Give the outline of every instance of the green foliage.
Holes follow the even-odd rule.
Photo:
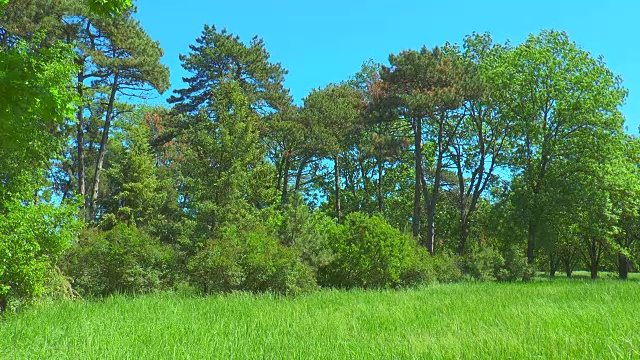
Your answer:
[[[459,262],[460,260],[457,256],[449,252],[445,251],[440,253],[433,256],[433,265],[438,282],[443,283],[448,283],[455,282],[459,281],[463,279],[463,274],[460,268]]]
[[[282,217],[278,226],[278,237],[283,245],[287,246],[299,253],[302,261],[308,265],[317,273],[318,269],[327,266],[333,258],[333,255],[329,245],[329,236],[334,230],[336,226],[334,219],[319,211],[315,211],[311,213],[309,208],[302,200],[299,196],[293,196],[291,202],[284,207]]]
[[[504,250],[502,255],[504,262],[495,275],[498,281],[514,281],[522,279],[531,279],[535,274],[535,269],[527,264],[527,258],[522,254],[524,254],[521,248],[515,245],[510,245]]]
[[[64,250],[70,246],[79,229],[79,224],[75,218],[75,211],[73,206],[64,205],[55,207],[47,204],[31,205],[26,205],[14,203],[4,203],[4,213],[0,213],[0,311],[4,309],[9,301],[27,302],[44,294],[48,283],[49,277]]]
[[[71,48],[58,43],[46,48],[40,48],[38,44],[42,37],[36,36],[31,42],[19,41],[13,46],[0,51],[0,310],[6,307],[9,300],[15,303],[27,302],[43,294],[50,274],[59,256],[74,238],[78,227],[73,208],[66,203],[57,206],[43,202],[49,200],[47,170],[53,160],[59,157],[63,146],[68,139],[66,135],[66,118],[72,114],[75,96],[71,88],[74,68]]]
[[[330,235],[329,245],[334,255],[333,260],[325,268],[321,269],[319,276],[322,285],[350,288],[354,287],[373,288],[396,287],[402,285],[402,280],[406,279],[412,282],[421,277],[420,273],[424,270],[419,263],[420,258],[416,259],[416,244],[411,238],[401,233],[387,223],[378,215],[370,216],[356,212],[348,215],[345,219],[344,223],[335,228]],[[428,274],[423,276],[428,279]]]
[[[148,108],[140,107],[129,117],[116,124],[121,131],[110,140],[110,160],[109,167],[106,172],[106,193],[101,203],[107,214],[112,214],[120,221],[134,223],[139,227],[155,223],[161,218],[160,209],[168,199],[169,195],[164,191],[166,186],[156,175],[156,160],[149,143],[152,136],[150,128],[143,123]]]
[[[114,16],[122,14],[126,10],[131,7],[131,0],[87,0],[88,5],[91,10],[95,13],[99,15],[103,15]]]
[[[219,238],[207,242],[203,250],[188,260],[187,266],[191,280],[205,293],[239,291],[264,292],[270,292],[288,295],[295,295],[313,290],[316,286],[312,271],[308,266],[302,263],[299,259],[298,253],[279,244],[277,240],[263,229],[239,230],[233,226],[224,230]]]
[[[172,248],[159,242],[140,229],[117,222],[111,229],[104,231],[97,229],[90,229],[82,233],[78,242],[66,255],[62,267],[63,271],[74,279],[74,286],[80,295],[107,295],[115,293],[139,293],[148,292],[170,288],[176,275],[176,255]]]
[[[218,32],[215,26],[205,25],[201,36],[196,41],[196,45],[189,45],[191,52],[187,55],[179,55],[184,69],[190,72],[191,76],[184,78],[187,88],[176,90],[176,94],[167,101],[174,104],[178,113],[189,114],[196,114],[199,110],[211,108],[216,99],[210,96],[211,91],[216,92],[221,84],[230,81],[240,84],[241,92],[247,99],[253,110],[279,109],[291,102],[287,91],[283,86],[284,76],[287,72],[279,63],[271,63],[269,54],[264,47],[264,41],[256,36],[251,39],[248,44],[243,43],[238,36],[228,33],[225,28]]]
[[[463,273],[475,279],[482,281],[495,280],[498,273],[501,269],[505,262],[505,260],[500,252],[492,246],[477,246],[469,250],[462,259],[462,269]]]
[[[18,199],[32,198],[35,191],[40,190],[44,183],[44,172],[52,159],[58,157],[66,140],[66,118],[72,115],[76,96],[71,88],[73,72],[75,68],[72,61],[72,51],[70,47],[60,44],[42,49],[38,47],[38,37],[31,42],[20,41],[15,47],[0,52],[0,145],[0,211],[2,211],[2,202]]]

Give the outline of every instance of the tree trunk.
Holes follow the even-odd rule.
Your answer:
[[[282,177],[282,188],[281,205],[283,206],[287,204],[288,200],[289,177],[289,156],[287,156],[284,160],[283,172]]]
[[[468,237],[469,233],[468,227],[468,223],[466,219],[466,215],[463,210],[461,212],[460,229],[459,244],[456,250],[456,254],[458,255],[462,255],[464,251],[466,245],[466,241]]]
[[[378,161],[377,165],[378,169],[377,194],[377,200],[378,212],[381,213],[383,212],[383,193],[382,187],[383,169],[383,165],[380,146],[378,149]]]
[[[77,151],[78,161],[77,165],[78,187],[78,193],[81,197],[82,201],[80,211],[80,217],[82,220],[86,220],[86,206],[87,202],[86,197],[86,179],[84,155],[84,128],[85,126],[84,119],[83,90],[84,70],[82,67],[78,73],[77,82],[78,80],[77,89],[80,101],[76,115],[77,119],[77,136],[76,140],[77,144]]]
[[[105,122],[100,145],[98,158],[96,166],[92,197],[90,205],[91,213],[94,213],[99,190],[101,173],[107,148],[109,132],[114,105],[116,93],[118,86],[118,74],[116,71],[114,78],[109,99],[109,101],[105,117]]]
[[[302,175],[305,167],[309,159],[305,158],[301,161],[301,162],[298,168],[296,176],[295,185],[295,190],[297,193],[300,189],[302,179]]]
[[[572,274],[571,261],[570,259],[565,259],[564,262],[565,267],[565,271],[567,275],[567,278],[571,278]]]
[[[431,204],[428,208],[427,213],[427,232],[426,247],[430,254],[434,256],[435,233],[435,204]]]
[[[598,275],[598,265],[599,261],[598,256],[597,241],[595,240],[591,240],[590,243],[589,256],[590,254],[590,265],[589,263],[590,269],[590,275],[591,279],[597,279]]]
[[[592,261],[592,262],[590,265],[590,275],[591,279],[597,279],[598,277],[598,264],[596,261]]]
[[[433,188],[431,192],[431,196],[429,197],[428,191],[424,191],[428,188],[423,168],[421,168],[422,178],[424,187],[423,191],[427,208],[427,230],[426,247],[430,254],[434,256],[435,250],[435,239],[436,235],[435,220],[436,209],[438,201],[442,173],[444,148],[443,143],[443,123],[440,121],[439,128],[437,150],[437,157],[434,178]]]
[[[335,199],[335,210],[338,223],[340,223],[341,219],[341,214],[340,191],[340,174],[339,155],[335,155],[334,160],[334,179],[335,195],[334,193]]]
[[[626,255],[622,253],[618,253],[619,273],[619,279],[623,280],[627,280],[628,279],[629,261]]]
[[[530,222],[528,230],[527,255],[527,261],[529,265],[532,265],[534,261],[534,251],[536,236],[536,226]]]
[[[415,176],[414,207],[412,223],[413,236],[418,239],[420,235],[421,206],[422,176],[422,125],[420,117],[414,119],[414,140]]]

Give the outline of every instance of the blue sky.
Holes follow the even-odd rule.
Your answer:
[[[543,29],[563,30],[584,49],[596,56],[603,55],[609,68],[624,79],[624,85],[629,91],[627,103],[622,109],[627,119],[628,131],[637,135],[640,122],[640,0],[596,1],[576,1],[548,0],[526,1],[400,1],[276,1],[137,0],[138,18],[152,38],[159,41],[165,52],[163,62],[171,68],[172,89],[181,87],[181,77],[186,75],[180,65],[178,55],[187,53],[189,44],[193,44],[206,24],[224,28],[248,41],[254,34],[262,38],[273,60],[281,63],[289,72],[286,82],[296,101],[300,101],[311,89],[344,80],[354,74],[367,59],[385,63],[389,54],[406,49],[417,49],[424,45],[431,47],[445,42],[460,43],[466,34],[489,31],[498,43],[508,39],[513,43],[520,43],[531,33],[537,33]]]

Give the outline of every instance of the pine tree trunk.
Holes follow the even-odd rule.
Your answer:
[[[80,217],[82,220],[86,220],[86,175],[85,170],[84,147],[84,130],[85,126],[84,119],[83,90],[84,70],[82,67],[78,73],[77,82],[78,80],[77,89],[80,101],[76,115],[77,121],[77,136],[76,140],[77,144],[77,152],[78,160],[77,158],[78,193],[81,197],[82,201],[80,212]]]
[[[287,156],[284,160],[283,172],[282,179],[283,177],[282,184],[282,188],[281,205],[283,206],[287,204],[288,200],[289,177],[289,157]]]
[[[598,245],[596,240],[591,240],[589,255],[590,255],[590,275],[591,279],[597,279],[598,277],[598,259],[598,249],[597,247]]]
[[[99,190],[101,173],[107,149],[108,139],[113,112],[116,93],[118,86],[118,73],[116,72],[114,76],[114,80],[111,88],[111,92],[109,97],[109,101],[105,117],[105,121],[99,151],[98,160],[96,166],[91,202],[90,204],[91,214],[94,214]]]
[[[341,219],[341,213],[340,190],[340,174],[339,155],[335,155],[334,160],[334,179],[335,195],[334,193],[335,199],[335,210],[338,223],[340,223]]]
[[[302,180],[302,175],[305,167],[308,161],[306,157],[301,162],[298,168],[296,176],[295,185],[294,189],[297,193],[300,189],[301,184]]]
[[[422,178],[422,125],[420,117],[414,119],[414,143],[415,173],[414,205],[412,224],[413,237],[419,239],[420,234],[421,206]]]
[[[459,240],[459,244],[456,250],[456,254],[458,255],[462,255],[464,251],[466,245],[466,241],[468,237],[469,233],[468,227],[468,223],[466,219],[466,214],[464,210],[465,209],[461,209],[460,231]]]
[[[378,169],[377,194],[377,198],[378,212],[381,213],[383,212],[383,204],[384,206],[383,197],[382,184],[383,170],[383,166],[382,161],[379,153],[378,164]]]
[[[434,256],[435,233],[435,204],[432,204],[432,206],[429,206],[427,216],[427,232],[426,247],[430,254]]]

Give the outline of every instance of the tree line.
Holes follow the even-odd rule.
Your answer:
[[[637,138],[626,133],[620,108],[627,94],[621,79],[607,68],[604,60],[582,49],[562,31],[545,30],[520,44],[496,43],[489,34],[470,34],[459,43],[392,53],[384,64],[367,61],[351,78],[313,90],[298,104],[284,85],[286,68],[271,60],[262,38],[245,40],[208,24],[180,60],[188,75],[164,105],[140,105],[146,98],[169,90],[169,69],[161,63],[161,45],[149,37],[125,2],[13,0],[1,7],[0,25],[0,309],[46,295],[96,295],[184,288],[204,292],[243,290],[293,294],[321,287],[398,287],[433,281],[530,279],[539,270],[553,277],[561,268],[569,277],[574,269],[588,269],[594,279],[601,270],[617,271],[622,279],[637,268],[638,250],[639,147]]]

